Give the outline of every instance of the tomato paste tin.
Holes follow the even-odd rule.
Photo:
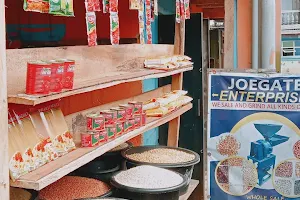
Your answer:
[[[90,131],[99,131],[104,130],[105,127],[104,126],[105,122],[103,121],[105,120],[103,116],[98,114],[90,114],[86,116],[87,118],[87,129]]]
[[[126,114],[126,118],[131,118],[133,114],[134,109],[134,105],[128,104],[122,104],[120,105],[119,106],[119,107],[125,109]]]
[[[122,122],[123,126],[123,133],[127,133],[129,130],[129,120],[126,120]]]
[[[105,123],[106,125],[108,124],[112,124],[116,122],[117,118],[117,113],[116,111],[108,110],[103,110],[105,111],[101,111],[100,114],[103,115],[104,119],[105,119]]]
[[[122,122],[117,122],[116,125],[116,133],[117,137],[118,135],[122,135],[124,132],[124,123]]]
[[[119,121],[123,121],[126,120],[126,110],[124,108],[116,107],[117,108],[112,108],[109,110],[115,111],[117,116],[117,120]]]
[[[142,110],[143,104],[142,102],[132,101],[127,104],[129,104],[134,106],[134,110],[133,113],[136,114],[142,114],[143,108]]]
[[[131,131],[135,129],[135,118],[132,118],[128,119],[128,131]]]
[[[135,128],[140,128],[142,123],[142,119],[141,115],[135,115],[134,117],[135,123],[134,124]]]
[[[146,125],[146,114],[144,111],[141,116],[142,120],[141,118],[141,125],[144,126]]]
[[[99,143],[103,143],[107,141],[107,131],[105,130],[101,130],[103,131],[99,131]]]
[[[48,94],[50,90],[51,72],[51,64],[41,61],[35,61],[33,62],[28,62],[27,65],[27,70],[26,89],[26,94]]]
[[[107,134],[107,138],[110,139],[114,138],[115,137],[117,132],[116,125],[117,124],[110,124],[105,127]]]
[[[82,147],[93,147],[97,145],[99,141],[99,132],[93,132],[91,131],[87,133],[82,133],[81,136],[81,141]]]
[[[74,81],[74,74],[75,66],[75,62],[74,60],[66,59],[61,59],[57,61],[60,61],[64,63],[64,69],[62,81],[62,88],[65,89],[73,89]]]
[[[49,60],[51,61],[47,61],[52,64],[51,69],[51,79],[50,92],[61,92],[62,90],[62,83],[64,71],[64,62],[55,60]]]

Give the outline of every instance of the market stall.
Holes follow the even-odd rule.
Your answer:
[[[153,198],[160,198],[187,199],[200,182],[191,179],[194,165],[200,161],[199,155],[178,147],[180,116],[192,108],[192,100],[182,88],[183,73],[193,69],[192,59],[184,55],[185,20],[189,18],[189,1],[176,1],[175,45],[152,44],[151,20],[157,15],[157,0],[136,1],[131,0],[129,9],[137,13],[140,34],[139,39],[141,44],[119,45],[120,37],[118,0],[103,1],[87,0],[81,4],[86,10],[85,17],[88,46],[48,47],[5,50],[5,31],[1,28],[1,81],[2,85],[1,92],[1,131],[3,135],[0,145],[2,161],[2,182],[0,194],[1,199],[9,199],[9,185],[20,195],[29,196],[25,190],[15,190],[15,188],[29,189],[32,196],[38,195],[40,199],[58,199],[65,195],[67,199],[79,199],[99,197],[117,196],[121,198],[144,199],[137,194],[145,194]],[[172,84],[132,97],[102,104],[65,115],[61,108],[61,101],[71,96],[88,94],[97,90],[107,90],[111,87],[125,83],[172,76]],[[115,171],[109,170],[96,171],[91,175],[91,168],[104,163],[112,164],[111,159],[102,159],[109,152],[131,139],[165,123],[169,123],[168,146],[175,148],[160,147],[144,150],[146,155],[148,150],[154,155],[152,150],[158,151],[158,156],[130,167],[127,153],[117,157]],[[34,12],[43,15],[55,15],[78,18],[74,12],[72,0],[48,1],[38,1],[24,0],[23,12]],[[110,21],[110,45],[97,45],[97,27],[101,26],[96,17],[99,12],[107,13]],[[3,0],[0,5],[2,15],[0,17],[5,23],[5,4]],[[63,104],[83,104],[86,102],[66,101]],[[156,174],[152,179],[147,178],[150,172]],[[163,154],[167,157],[161,160],[155,159]],[[122,159],[127,160],[127,165],[120,165]],[[141,180],[147,180],[143,185],[139,184]],[[105,96],[115,96],[111,92]],[[86,167],[89,174],[83,173]],[[161,177],[170,178],[167,182]],[[119,172],[123,167],[128,170]],[[169,169],[172,164],[176,169]],[[178,157],[184,159],[169,159]],[[177,170],[181,168],[189,170]]]

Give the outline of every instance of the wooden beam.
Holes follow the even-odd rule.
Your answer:
[[[224,52],[225,52],[224,59],[224,68],[227,69],[233,69],[234,65],[234,0],[225,0],[225,27]]]
[[[6,41],[5,18],[5,0],[0,0],[0,24],[2,24],[2,28],[0,30],[0,87],[0,114],[1,112],[0,119],[0,131],[1,135],[0,146],[1,151],[0,152],[0,199],[4,200],[9,199],[9,169],[8,164],[9,166],[8,157],[8,120],[7,115],[8,117],[7,110],[7,79],[6,56]]]
[[[179,23],[175,23],[175,29],[174,48],[174,52],[175,56],[177,54],[184,55],[185,45],[185,22],[184,20]],[[168,146],[177,147],[178,145],[179,136],[180,124],[180,116],[175,118],[169,122],[168,137]],[[183,81],[183,73],[178,73],[180,74],[173,75],[172,78],[172,82],[171,86],[172,90],[180,90],[182,89]]]

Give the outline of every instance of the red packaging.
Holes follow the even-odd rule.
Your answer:
[[[109,6],[110,10],[109,8],[110,13],[113,12],[118,12],[118,0],[109,0]]]
[[[27,70],[26,89],[26,94],[48,94],[50,90],[51,72],[51,64],[44,62],[40,61],[37,61],[33,62],[28,62],[27,65]]]
[[[130,104],[122,104],[120,105],[119,106],[119,107],[125,109],[126,114],[126,118],[131,118],[133,114],[134,109],[134,105]]]
[[[48,61],[52,64],[51,69],[51,79],[50,88],[50,92],[61,92],[62,90],[62,86],[64,71],[64,62],[60,61],[52,60]]]
[[[146,125],[146,114],[144,111],[141,116],[142,117],[141,121],[141,125],[144,126]]]
[[[123,134],[128,132],[129,130],[129,120],[124,120],[126,121],[122,122],[123,126]]]
[[[140,128],[142,124],[142,116],[140,113],[139,115],[135,115],[134,118],[135,121],[134,126],[136,128]]]
[[[117,130],[115,122],[114,124],[110,124],[105,127],[107,133],[107,137],[108,139],[112,139],[115,138],[115,137],[117,133]]]
[[[124,132],[124,123],[122,122],[117,122],[116,125],[116,135],[118,136],[123,134]]]
[[[109,109],[113,111],[116,112],[117,118],[118,121],[122,121],[126,120],[127,116],[126,114],[126,110],[123,108],[118,107],[114,108]]]
[[[101,131],[105,129],[105,120],[104,116],[97,114],[91,114],[86,116],[87,118],[87,129],[90,131]]]
[[[87,132],[89,133],[85,133],[81,134],[81,141],[82,147],[92,147],[96,146],[99,142],[99,132]]]
[[[135,118],[130,118],[132,119],[128,119],[128,131],[131,131],[135,129]]]
[[[132,101],[127,104],[129,104],[134,106],[134,112],[132,113],[137,114],[142,114],[143,108],[142,110],[143,104],[142,102]]]
[[[114,124],[116,122],[117,118],[117,113],[116,111],[108,110],[103,110],[105,111],[101,111],[100,114],[103,115],[103,116],[105,120],[105,125],[112,124]]]
[[[65,89],[73,89],[74,80],[74,76],[75,62],[74,60],[64,59],[62,59],[57,61],[65,62],[64,63],[64,70],[62,82],[62,88]]]
[[[103,143],[107,141],[107,131],[105,130],[103,130],[99,132],[99,143]]]

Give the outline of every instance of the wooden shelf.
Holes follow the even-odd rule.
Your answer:
[[[23,176],[15,182],[11,181],[11,186],[29,189],[40,190],[44,188],[54,182],[73,171],[84,165],[119,145],[145,132],[168,122],[181,115],[186,112],[192,108],[192,104],[190,103],[163,117],[159,118],[148,118],[146,126],[140,128],[123,135],[99,147],[91,148],[79,148],[60,158],[43,166],[36,170],[30,173]]]
[[[90,85],[83,87],[74,88],[73,90],[64,91],[60,93],[55,93],[48,95],[27,95],[23,94],[17,95],[8,95],[8,103],[12,103],[28,105],[35,105],[53,100],[58,99],[65,97],[83,93],[92,91],[109,87],[123,83],[137,81],[154,78],[158,78],[170,76],[184,72],[189,71],[193,69],[193,67],[187,67],[169,71],[156,70],[146,69],[141,69],[138,71],[131,72],[127,72],[126,75],[112,76],[107,77],[102,79],[90,81]]]
[[[8,102],[27,105],[34,105],[60,98],[92,91],[105,88],[124,83],[148,79],[165,77],[179,74],[183,72],[192,70],[192,67],[187,67],[170,71],[166,71],[150,69],[145,69],[143,64],[145,59],[162,56],[170,56],[174,55],[174,45],[163,45],[159,44],[147,45],[132,44],[128,45],[121,45],[117,46],[107,45],[101,45],[91,48],[84,46],[63,47],[41,48],[19,49],[11,49],[6,51],[7,55]],[[27,68],[27,62],[34,60],[45,60],[58,59],[60,58],[66,58],[75,60],[76,64],[75,69],[74,86],[74,90],[65,91],[48,95],[25,95],[25,88]]]
[[[180,196],[179,200],[188,200],[191,195],[193,192],[197,187],[199,183],[199,181],[197,180],[191,180],[190,184],[188,188],[188,190],[184,195]]]

